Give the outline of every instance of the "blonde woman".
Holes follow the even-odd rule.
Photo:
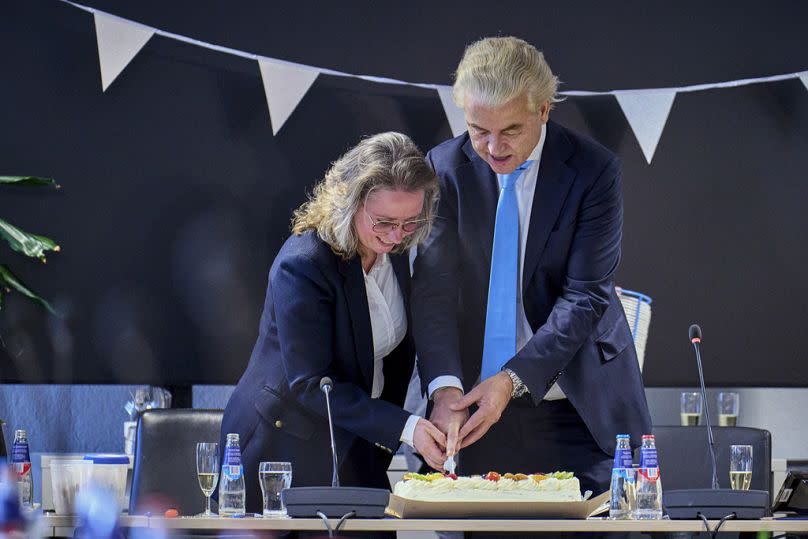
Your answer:
[[[334,163],[309,200],[294,213],[291,237],[284,243],[271,268],[259,335],[248,366],[225,409],[221,438],[232,432],[239,432],[247,487],[246,511],[261,512],[262,502],[257,478],[259,461],[292,461],[294,486],[330,485],[332,464],[325,400],[319,386],[322,376],[333,379],[331,399],[341,484],[389,488],[386,472],[393,453],[402,442],[413,446],[436,469],[445,459],[445,436],[428,421],[403,411],[402,407],[414,361],[414,350],[410,333],[408,249],[428,235],[439,190],[438,180],[412,141],[403,134],[389,132],[366,138]]]

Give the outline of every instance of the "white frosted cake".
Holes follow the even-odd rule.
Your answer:
[[[492,501],[575,502],[582,500],[579,480],[569,472],[556,472],[549,474],[506,474],[502,475],[491,471],[488,475],[465,477],[435,473],[422,475],[413,473],[405,474],[404,479],[395,484],[393,493],[397,496],[413,500],[442,502],[453,501],[471,502]]]

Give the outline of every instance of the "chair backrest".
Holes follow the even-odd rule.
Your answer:
[[[655,436],[663,485],[663,489],[710,488],[712,475],[711,459],[708,444],[708,434],[705,426],[656,426],[652,429]],[[771,491],[771,437],[769,431],[761,429],[744,427],[713,427],[718,479],[721,488],[730,488],[729,473],[730,445],[753,445],[753,469],[751,489]]]
[[[218,443],[223,410],[189,409],[160,409],[147,411],[141,415],[138,423],[129,511],[130,514],[142,514],[149,511],[159,514],[170,508],[175,508],[183,515],[192,515],[204,511],[205,498],[198,484],[196,472],[196,443],[205,441]]]
[[[5,423],[0,419],[0,457],[4,458],[7,457],[7,451],[5,441]]]

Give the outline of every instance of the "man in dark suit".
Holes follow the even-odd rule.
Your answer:
[[[463,474],[573,470],[584,488],[600,493],[608,489],[616,433],[628,433],[636,444],[652,428],[631,333],[615,291],[613,277],[619,261],[622,229],[622,199],[618,158],[597,143],[548,120],[556,96],[557,80],[539,51],[521,39],[486,38],[469,46],[458,68],[454,88],[454,101],[463,109],[469,131],[434,148],[427,157],[442,182],[439,209],[430,237],[420,247],[414,264],[413,321],[421,380],[433,403],[431,421],[447,434],[447,454],[463,448],[458,467]],[[506,219],[498,213],[509,206],[518,221],[506,234]],[[510,273],[497,266],[512,256]],[[501,233],[513,250],[502,247]]]

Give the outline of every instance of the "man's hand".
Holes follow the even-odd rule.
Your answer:
[[[463,395],[460,389],[453,387],[446,387],[438,390],[433,393],[433,408],[431,413],[430,420],[436,427],[446,434],[446,457],[455,455],[460,448],[460,444],[461,440],[458,434],[461,427],[469,417],[467,407],[461,407],[455,410],[450,407],[454,404],[462,400]]]
[[[424,459],[428,465],[437,470],[442,471],[444,462],[447,457],[444,450],[446,445],[446,437],[434,424],[420,417],[416,425],[413,437],[413,443],[416,450]]]
[[[462,441],[461,449],[467,447],[481,438],[500,417],[510,401],[513,388],[513,383],[509,375],[504,370],[484,380],[461,399],[450,406],[451,410],[457,411],[465,410],[475,402],[479,409],[466,421],[459,433],[459,437]]]

